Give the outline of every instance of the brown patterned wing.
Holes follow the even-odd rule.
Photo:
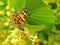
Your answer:
[[[20,12],[22,13],[14,13],[12,17],[12,24],[22,30],[24,30],[24,29],[25,17],[24,13]]]

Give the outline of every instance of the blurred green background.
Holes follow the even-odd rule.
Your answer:
[[[14,28],[10,23],[13,12],[14,8],[18,13],[19,10],[20,12],[23,7],[27,7],[29,12],[27,13],[26,22],[27,25],[24,27],[28,29],[29,33],[33,33],[31,34],[37,33],[38,34],[37,37],[41,40],[40,45],[60,45],[60,0],[40,0],[42,1],[36,0],[27,0],[29,1],[25,0],[0,0],[0,45],[14,45],[14,44],[11,44],[10,41],[6,42],[10,44],[1,44],[4,43],[6,39],[10,36],[12,35],[10,34],[14,33],[10,31],[16,30]],[[27,45],[26,42],[27,41],[23,41],[23,39],[21,43],[25,43],[24,44],[19,44],[20,42],[18,44],[15,44],[16,45]],[[28,44],[32,45],[30,44],[31,43],[29,40],[28,42],[30,42],[30,43]],[[42,23],[44,26],[41,26]],[[18,31],[15,33],[20,32]],[[11,38],[14,39],[14,38],[15,37]],[[20,33],[17,34],[19,35]]]

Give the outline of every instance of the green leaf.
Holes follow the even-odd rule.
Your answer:
[[[37,27],[35,27],[35,29],[34,28],[30,28],[30,29],[28,28],[28,30],[31,30],[29,32],[33,32],[34,33],[34,32],[37,32],[39,30],[44,32],[48,32],[53,27],[55,21],[54,16],[52,10],[49,7],[43,7],[35,10],[32,10],[31,12],[28,12],[27,17],[26,17],[26,22],[27,22],[27,24],[32,25],[30,27],[32,27],[34,24],[35,26],[38,25]],[[42,27],[42,31],[40,27],[38,28],[39,25],[43,24],[44,26]],[[44,27],[45,26],[45,28]],[[38,28],[38,30],[37,29]],[[36,31],[35,31],[36,30]],[[44,31],[43,31],[44,30]]]
[[[39,1],[35,0],[15,0],[17,1],[14,0],[10,1],[12,0],[7,0],[10,2],[9,5],[9,6],[13,8],[13,6],[16,11],[20,11],[24,8],[26,7],[28,11],[27,13],[26,20],[27,26],[25,27],[29,30],[31,30],[31,32],[36,32],[40,30],[39,26],[40,28],[41,26],[39,25],[44,25],[43,28],[44,26],[46,27],[41,29],[47,29],[47,30],[51,28],[54,23],[55,19],[54,21],[54,16],[52,10],[48,7],[49,6],[42,1],[43,0],[37,0]],[[14,2],[14,3],[13,4],[13,2]]]
[[[35,10],[39,8],[46,7],[47,5],[41,0],[36,1],[38,0],[27,0],[25,8],[26,7],[27,8],[29,12],[33,10]]]
[[[30,25],[26,23],[25,24],[25,28],[28,28],[25,30],[28,30],[33,36],[36,32],[41,31],[42,31],[46,26],[42,24],[38,26],[39,25],[34,26],[36,25]]]
[[[50,23],[48,24],[54,23],[54,17],[52,12],[50,8],[46,7],[41,7],[43,8],[39,8],[35,10],[31,10],[33,11],[27,13],[27,18],[26,19],[28,23],[28,24],[33,25],[38,25],[42,24],[46,24]]]
[[[8,5],[10,8],[14,8],[16,11],[20,11],[21,9],[25,7],[26,1],[27,0],[11,0],[13,1],[9,0],[8,1]]]

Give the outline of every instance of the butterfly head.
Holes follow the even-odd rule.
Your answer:
[[[27,8],[23,8],[22,11],[23,13],[27,13]]]

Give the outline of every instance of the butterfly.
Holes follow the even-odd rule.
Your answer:
[[[12,24],[20,29],[24,31],[24,28],[25,20],[27,13],[26,15],[27,11],[27,8],[24,8],[19,12],[14,11],[14,13],[12,17]]]

